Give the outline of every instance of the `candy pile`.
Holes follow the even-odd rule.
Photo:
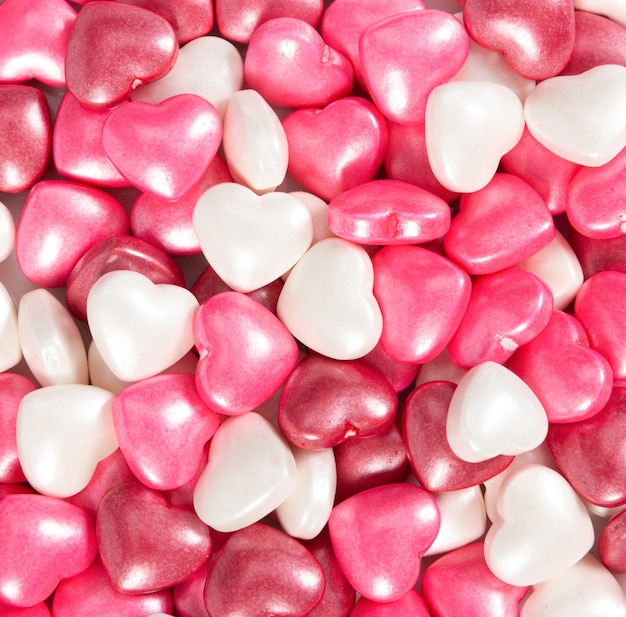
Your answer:
[[[0,595],[0,617],[454,617],[626,617],[626,28],[626,4],[616,0],[348,0],[94,0],[0,0]]]

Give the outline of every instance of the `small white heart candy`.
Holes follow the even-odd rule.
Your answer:
[[[253,411],[237,416],[231,416],[222,423],[211,440],[208,464],[202,472],[195,486],[193,497],[194,508],[199,518],[212,528],[222,532],[236,531],[262,519],[282,503],[292,491],[296,483],[296,465],[292,452],[282,436],[266,419]]]
[[[382,313],[373,294],[373,267],[370,257],[363,248],[343,239],[328,238],[312,246],[300,260],[289,275],[279,297],[277,308],[278,316],[294,336],[310,349],[334,359],[347,360],[359,358],[370,352],[377,344],[382,332]]]
[[[486,536],[484,549],[487,565],[498,578],[512,585],[524,586],[535,585],[556,576],[581,559],[594,544],[594,528],[588,513],[580,499],[566,480],[557,472],[541,465],[527,464],[512,471],[503,482],[497,498],[497,516]]]
[[[12,216],[8,208],[0,201],[0,262],[4,261],[11,253],[13,251],[15,242],[15,224]]]
[[[185,288],[168,284],[154,284],[148,277],[133,271],[120,270],[106,273],[95,283],[89,293],[87,301],[87,316],[94,343],[108,367],[118,379],[130,382],[154,376],[172,365],[185,355],[192,347],[194,343],[192,328],[194,314],[199,305],[195,297]]]
[[[76,384],[44,387],[29,393],[22,399],[18,411],[16,429],[18,455],[21,466],[28,481],[39,493],[62,498],[71,496],[82,490],[91,480],[97,464],[119,448],[112,417],[112,403],[114,395],[106,390],[92,386]]]
[[[66,384],[87,384],[89,380],[87,356],[82,337],[72,317],[60,301],[47,290],[39,288],[26,293],[21,298],[18,309],[18,330],[23,356],[35,378],[43,386]]]
[[[539,83],[525,100],[524,113],[529,131],[543,146],[565,159],[584,166],[595,167],[609,163],[626,145],[626,116],[623,111],[626,106],[626,67],[619,65],[600,65],[578,75],[552,77]]]
[[[159,103],[166,99],[179,94],[195,94],[204,98],[215,106],[219,114],[223,118],[231,95],[242,88],[244,76],[242,56],[234,45],[221,37],[211,36],[203,36],[189,42],[180,49],[174,66],[164,77],[136,88],[131,95],[131,100],[153,103]]]
[[[312,539],[320,533],[328,521],[334,504],[336,485],[336,470],[334,453],[332,448],[317,450],[306,450],[293,446],[292,450],[296,464],[297,472],[295,487],[286,499],[277,507],[276,514],[282,527],[290,536],[302,539]]]
[[[310,246],[313,234],[313,223],[308,209],[299,199],[285,193],[270,193],[259,196],[250,189],[235,183],[222,183],[212,187],[201,196],[194,209],[193,224],[202,250],[207,260],[216,272],[232,289],[245,293],[259,288],[279,278],[296,263]]]
[[[4,285],[0,282],[0,372],[4,372],[19,363],[22,358],[22,354],[18,332],[17,317],[17,312],[15,306],[11,297]]]
[[[607,17],[613,21],[626,27],[626,4],[621,0],[574,0],[574,7],[576,10],[585,11],[598,14]]]
[[[483,81],[459,81],[446,83],[435,88],[429,95],[426,107],[425,126],[426,149],[432,170],[438,181],[450,191],[469,193],[476,191],[487,185],[497,171],[501,157],[514,147],[522,136],[524,125],[523,104],[514,92],[501,84]]]
[[[532,390],[514,373],[502,365],[489,361],[472,367],[460,381],[450,401],[446,429],[447,439],[452,450],[460,458],[468,462],[481,462],[501,454],[515,455],[532,450],[544,441],[548,430],[548,419],[542,404]]]

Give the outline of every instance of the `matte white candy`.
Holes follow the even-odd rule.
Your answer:
[[[291,450],[281,435],[265,418],[254,412],[249,412],[242,415],[229,417],[220,426],[211,441],[208,464],[202,472],[194,489],[193,501],[195,510],[200,519],[217,531],[230,532],[238,530],[260,520],[279,506],[288,496],[296,485],[296,464]]]
[[[135,88],[131,96],[131,100],[158,103],[174,95],[189,93],[201,96],[214,105],[223,119],[231,95],[243,86],[243,63],[242,56],[233,44],[223,38],[212,36],[204,36],[193,40],[183,46],[180,50],[173,68],[163,78]]]
[[[382,314],[373,294],[373,267],[370,257],[363,248],[343,239],[330,238],[321,241],[311,247],[293,269],[286,281],[278,300],[277,311],[279,317],[294,336],[309,348],[331,358],[342,360],[356,359],[370,352],[376,345],[382,332]]]
[[[577,562],[589,551],[594,541],[594,529],[589,515],[582,502],[570,485],[559,473],[542,465],[528,464],[518,468],[509,474],[503,483],[497,499],[497,516],[485,539],[485,556],[488,567],[500,579],[510,584],[521,586],[535,585],[556,576]]]
[[[113,453],[118,447],[112,416],[112,401],[115,395],[103,389],[87,385],[57,385],[38,389],[26,395],[20,403],[17,419],[17,445],[20,464],[29,483],[40,493],[63,498],[76,494],[88,484],[99,461]]]
[[[18,330],[23,356],[33,375],[42,386],[65,384],[87,384],[89,380],[87,356],[83,340],[76,324],[67,310],[53,294],[45,289],[35,289],[23,295],[18,306]]]
[[[484,187],[493,177],[497,170],[501,157],[515,146],[523,133],[524,119],[522,103],[514,92],[501,84],[483,81],[457,81],[437,86],[430,94],[426,106],[425,133],[428,158],[434,174],[442,185],[455,192],[474,192]]]
[[[224,118],[223,137],[224,156],[230,172],[234,180],[249,187],[255,191],[261,193],[273,190],[283,182],[287,171],[288,161],[288,144],[285,132],[276,113],[257,91],[248,89],[236,92],[230,98]]]
[[[622,0],[574,0],[574,5],[575,9],[594,13],[604,16],[626,27],[626,3]]]
[[[526,99],[524,110],[527,125],[530,132],[542,145],[563,158],[578,164],[593,167],[604,165],[616,156],[626,145],[626,67],[618,65],[600,65],[578,75],[553,77],[539,83]]]
[[[125,381],[136,381],[158,374],[176,362],[190,350],[194,343],[192,328],[193,317],[199,303],[186,288],[168,284],[155,284],[145,276],[133,271],[119,270],[104,274],[92,287],[87,300],[88,323],[95,343],[106,364],[118,379]]]
[[[11,253],[14,249],[15,237],[15,224],[12,216],[8,208],[0,201],[0,262],[4,261]]]
[[[259,196],[250,189],[235,183],[222,183],[212,187],[201,196],[194,209],[193,224],[202,250],[207,260],[217,273],[231,288],[241,292],[253,291],[277,279],[291,268],[302,256],[309,247],[313,236],[313,223],[308,208],[297,198],[285,193],[270,193]]]
[[[448,441],[454,453],[460,458],[469,462],[480,462],[501,454],[514,455],[529,451],[541,444],[547,435],[548,423],[546,412],[535,394],[517,375],[502,365],[489,361],[471,368],[461,380],[453,395],[449,406],[446,430]]]
[[[336,485],[336,469],[333,449],[329,448],[315,451],[292,447],[297,469],[296,485],[287,498],[278,506],[276,513],[279,521],[284,531],[293,537],[304,539],[312,539],[320,533],[328,521],[334,504]]]
[[[4,285],[0,282],[0,372],[6,371],[19,363],[22,358],[22,354],[18,332],[17,317],[17,312],[15,306],[11,297]]]

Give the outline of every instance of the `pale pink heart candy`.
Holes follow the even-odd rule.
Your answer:
[[[382,332],[382,313],[373,293],[373,266],[368,253],[360,246],[339,238],[329,238],[319,242],[309,249],[293,269],[286,281],[278,300],[277,311],[279,317],[295,337],[308,347],[331,358],[339,360],[352,360],[366,355],[377,345]]]
[[[602,15],[623,26],[626,27],[626,5],[620,0],[573,0],[575,10],[585,11]]]
[[[458,457],[468,462],[482,462],[500,454],[516,455],[529,451],[541,444],[547,435],[548,421],[546,413],[538,398],[520,378],[504,366],[488,360],[471,368],[459,383],[450,402],[446,428],[447,437],[451,448]]]
[[[5,286],[0,281],[0,339],[2,342],[0,349],[0,371],[6,371],[19,363],[22,358],[22,353],[18,331],[17,314],[16,308],[10,295]]]
[[[458,192],[470,193],[485,187],[496,173],[502,156],[514,147],[522,136],[524,125],[523,107],[517,95],[504,85],[483,81],[459,81],[440,85],[430,93],[426,106],[426,147],[430,164],[437,180],[447,189]]]
[[[485,538],[485,557],[488,567],[498,578],[512,585],[522,586],[535,585],[561,573],[578,561],[589,551],[594,541],[593,525],[583,503],[568,482],[557,472],[541,465],[529,464],[520,467],[511,472],[502,484],[497,501],[497,516]]]
[[[281,504],[289,495],[296,485],[296,464],[292,453],[283,437],[265,418],[254,412],[227,418],[220,426],[211,440],[208,463],[197,481],[193,496],[194,509],[201,520],[214,529],[221,532],[236,531],[260,520]]]
[[[553,77],[538,84],[527,98],[524,107],[526,123],[531,134],[545,147],[566,160],[589,167],[596,167],[606,164],[626,146],[626,119],[623,110],[626,105],[626,67],[618,65],[600,65],[578,75]]]
[[[230,96],[243,86],[243,61],[241,55],[235,46],[225,39],[215,36],[204,36],[192,40],[181,48],[174,66],[166,75],[155,81],[144,84],[135,89],[131,95],[131,100],[153,103],[159,103],[172,96],[186,93],[201,96],[214,105],[223,119]]]
[[[294,537],[306,540],[312,539],[320,533],[328,521],[334,504],[337,476],[334,453],[332,448],[327,448],[320,450],[306,450],[292,445],[292,450],[296,464],[296,484],[289,496],[277,507],[276,514],[279,522],[285,532]]]
[[[87,357],[82,337],[75,322],[63,304],[47,290],[40,288],[26,293],[21,298],[18,309],[18,330],[23,356],[34,376],[42,386],[65,384],[87,384],[89,379]]]
[[[193,222],[199,242],[206,259],[223,281],[232,289],[246,293],[267,285],[289,270],[302,256],[312,243],[313,225],[310,213],[301,201],[285,193],[276,192],[259,196],[250,189],[235,183],[222,183],[208,189],[199,199],[193,212]]]
[[[520,615],[525,617],[624,617],[626,613],[626,597],[615,577],[590,553],[566,570],[535,586],[523,605]]]
[[[95,344],[106,363],[116,377],[125,381],[136,381],[155,375],[169,367],[185,355],[193,345],[192,323],[195,312],[199,305],[193,294],[184,288],[167,284],[155,284],[145,276],[134,271],[119,270],[104,274],[92,287],[87,300],[87,314],[89,327]]]
[[[15,243],[15,223],[7,206],[0,201],[0,262],[4,261],[11,253],[13,251]]]
[[[114,452],[118,447],[112,416],[113,393],[93,386],[77,384],[51,386],[38,389],[28,394],[22,399],[18,411],[16,427],[18,455],[22,469],[30,485],[40,493],[56,497],[68,497],[81,491],[89,483],[99,462]]]
[[[272,108],[255,90],[247,89],[233,93],[230,97],[224,118],[223,148],[226,162],[234,180],[249,187],[253,190],[261,193],[273,190],[284,181],[288,164],[288,147],[287,138],[280,120]]]

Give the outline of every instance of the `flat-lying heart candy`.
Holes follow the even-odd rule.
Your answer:
[[[541,465],[529,464],[517,468],[508,475],[500,489],[497,501],[497,516],[485,539],[485,557],[490,570],[503,581],[518,586],[535,585],[556,576],[580,560],[590,549],[594,541],[594,532],[592,522],[580,498],[564,478],[555,471]]]
[[[528,129],[539,142],[551,151],[565,159],[584,166],[596,167],[609,163],[626,145],[626,122],[621,111],[626,103],[626,67],[618,65],[600,65],[576,76],[558,76],[541,82],[526,99],[524,113]]]
[[[80,11],[71,32],[65,59],[65,67],[68,90],[83,104],[94,107],[112,107],[128,98],[133,89],[138,83],[152,81],[167,73],[172,67],[177,57],[178,46],[175,34],[171,26],[164,18],[149,10],[136,6],[113,2],[96,1],[87,3]]]
[[[167,284],[155,284],[141,273],[125,270],[106,273],[93,285],[87,299],[87,310],[88,322],[94,342],[109,368],[119,378],[126,381],[136,381],[155,375],[169,367],[185,355],[193,345],[192,321],[199,304],[192,293],[184,288]]]
[[[356,494],[334,507],[329,520],[329,531],[334,550],[342,570],[356,591],[369,600],[380,602],[390,602],[398,599],[415,586],[420,572],[421,556],[431,545],[439,529],[440,517],[435,501],[424,489],[408,484],[388,484]]]

